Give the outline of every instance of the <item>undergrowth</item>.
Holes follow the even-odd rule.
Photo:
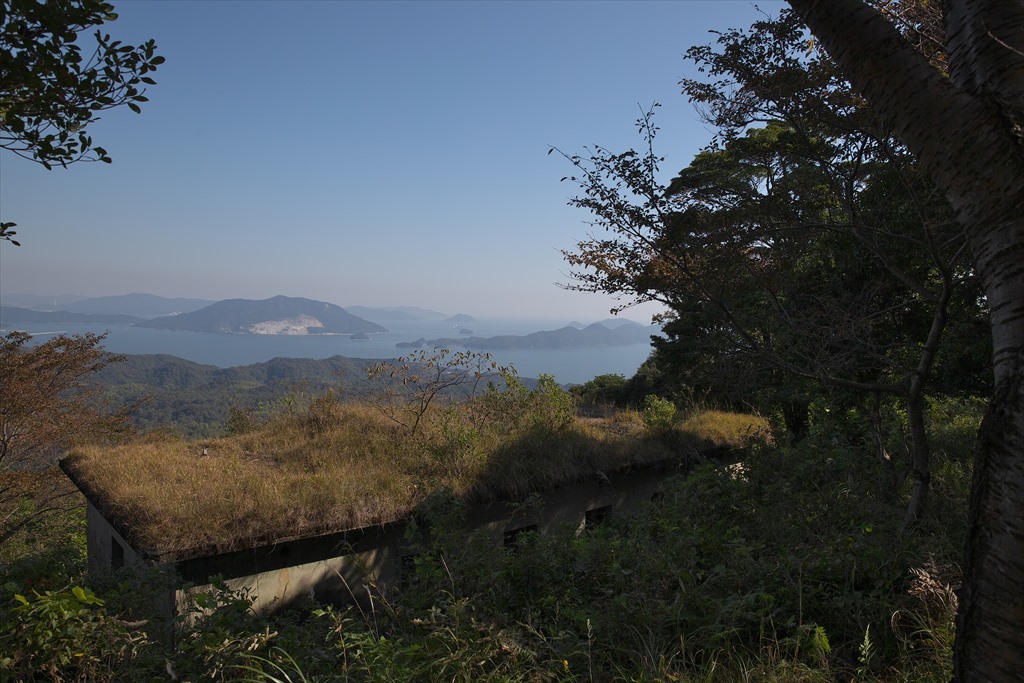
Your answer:
[[[214,546],[222,551],[295,537],[383,523],[407,516],[431,490],[444,489],[467,501],[483,501],[527,494],[531,491],[570,483],[596,471],[610,472],[656,462],[686,461],[710,444],[727,445],[763,428],[764,421],[754,416],[723,414],[694,427],[679,424],[652,432],[620,420],[588,420],[575,417],[572,397],[550,379],[542,377],[535,389],[528,389],[510,377],[503,390],[493,388],[472,400],[458,403],[434,401],[417,420],[416,431],[388,418],[372,405],[340,402],[331,394],[282,411],[261,428],[223,439],[189,442],[168,438],[149,439],[116,448],[80,448],[63,462],[81,487],[103,502],[103,512],[132,531],[131,544],[155,555],[175,555]]]
[[[901,530],[904,501],[885,495],[885,476],[869,448],[822,422],[796,447],[783,447],[742,437],[729,465],[710,461],[667,484],[660,498],[633,516],[612,518],[591,527],[521,535],[513,548],[497,548],[458,525],[459,506],[439,503],[415,566],[417,578],[387,600],[357,609],[307,603],[269,618],[252,613],[250,596],[220,584],[193,596],[192,616],[170,624],[155,618],[136,577],[124,573],[93,584],[95,595],[68,587],[64,568],[29,564],[4,557],[0,569],[5,594],[0,609],[0,667],[27,680],[210,680],[257,681],[741,681],[783,683],[822,681],[948,681],[960,555],[970,462],[963,450],[977,422],[946,420],[937,432],[931,510],[913,529]],[[470,468],[490,436],[442,409],[427,434],[416,475],[439,477],[449,468]],[[534,468],[559,429],[526,421],[518,432],[516,453]],[[626,412],[600,422],[603,433],[641,435],[649,431],[640,414]],[[281,452],[270,434],[247,433],[249,447],[309,468],[311,455]],[[338,412],[339,424],[303,438],[315,442],[342,426],[367,439],[363,414]],[[301,415],[281,424],[294,436],[308,428]],[[34,637],[43,624],[58,635],[47,640]],[[587,421],[560,428],[585,433]]]

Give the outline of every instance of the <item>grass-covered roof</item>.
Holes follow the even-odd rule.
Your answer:
[[[197,442],[157,436],[119,447],[82,447],[71,454],[61,464],[80,489],[140,552],[165,559],[179,559],[385,523],[408,516],[433,491],[444,489],[466,502],[520,498],[532,492],[565,485],[605,473],[656,464],[682,463],[707,446],[734,446],[768,431],[762,418],[718,412],[701,413],[666,430],[650,430],[635,411],[600,419],[574,417],[570,405],[531,391],[514,400],[505,397],[485,405],[468,403],[432,407],[414,433],[375,407],[321,399],[302,409],[287,410],[256,430],[226,438]]]

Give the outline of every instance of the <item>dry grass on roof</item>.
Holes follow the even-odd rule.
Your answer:
[[[105,515],[127,531],[134,546],[155,555],[186,555],[199,549],[225,551],[274,541],[384,523],[408,515],[433,490],[445,488],[468,502],[513,497],[634,466],[683,458],[708,434],[678,435],[670,448],[663,437],[649,436],[636,412],[604,420],[571,418],[553,426],[535,418],[473,424],[467,411],[454,408],[432,410],[424,427],[414,436],[367,405],[333,404],[327,421],[320,414],[314,422],[300,412],[281,415],[259,430],[239,436],[201,442],[154,439],[116,448],[89,447],[77,450],[64,463],[79,485],[97,502]],[[762,419],[743,415],[731,429],[747,436],[765,425]]]

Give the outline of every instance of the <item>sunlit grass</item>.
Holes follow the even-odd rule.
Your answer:
[[[715,410],[705,410],[692,413],[679,425],[679,429],[686,433],[690,433],[708,440],[717,446],[740,448],[758,441],[769,441],[771,437],[770,425],[765,419],[747,414]]]
[[[331,404],[326,420],[321,406],[313,429],[309,414],[302,411],[284,412],[257,431],[233,437],[196,442],[157,437],[114,448],[84,446],[64,461],[67,469],[110,518],[120,521],[136,547],[155,554],[185,554],[201,549],[222,551],[290,538],[382,523],[406,516],[432,491],[443,488],[468,502],[510,498],[639,465],[690,458],[702,446],[740,446],[767,429],[762,418],[718,412],[693,416],[667,437],[648,433],[640,420],[627,415],[598,419],[577,418],[553,428],[540,417],[475,421],[468,406],[437,407],[426,416],[425,427],[414,435],[367,404]]]

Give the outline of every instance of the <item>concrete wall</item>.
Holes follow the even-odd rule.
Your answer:
[[[87,502],[87,546],[88,568],[90,573],[115,570],[125,566],[145,566],[144,560],[126,540],[106,519],[91,502]]]
[[[180,582],[195,584],[191,591],[210,590],[210,577],[219,575],[232,590],[247,590],[254,601],[254,609],[260,612],[277,610],[307,596],[329,603],[367,602],[376,596],[388,596],[401,581],[402,559],[417,551],[404,537],[409,521],[404,519],[392,523],[216,555],[179,561],[171,565]],[[525,504],[502,502],[469,507],[465,517],[464,529],[490,537],[495,546],[512,542],[519,531],[527,529],[545,533],[566,526],[580,530],[598,518],[626,513],[651,500],[668,473],[654,468],[607,478],[601,477],[533,495]],[[124,563],[143,561],[106,520],[89,504],[89,567],[93,571],[111,568],[111,560],[118,556],[114,540],[124,547]],[[174,600],[176,612],[185,611],[188,600],[185,591],[177,590]]]
[[[137,552],[124,537],[99,511],[91,502],[87,500],[87,564],[90,577],[124,568],[143,570],[148,569],[154,565]],[[164,588],[158,588],[152,597],[158,611],[169,614],[173,612],[177,594],[175,580],[169,576],[160,578],[160,584]]]

